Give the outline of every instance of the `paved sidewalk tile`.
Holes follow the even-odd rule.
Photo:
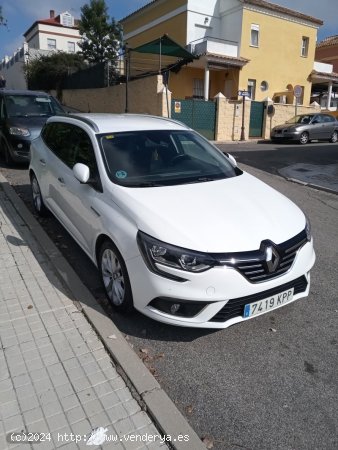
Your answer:
[[[103,426],[106,430],[106,441],[98,448],[109,449],[157,449],[166,447],[161,440],[158,432],[148,415],[142,411],[122,379],[118,374],[109,355],[82,313],[76,308],[68,291],[55,273],[21,218],[0,187],[0,427],[0,449],[33,449],[44,450],[60,448],[64,450],[86,448],[86,440],[93,429]],[[17,432],[33,433],[31,445],[18,442],[8,443],[6,435]],[[34,442],[34,433],[42,433],[45,439],[43,443]],[[147,440],[144,436],[154,436],[153,440]]]

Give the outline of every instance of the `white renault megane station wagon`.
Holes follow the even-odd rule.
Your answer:
[[[79,114],[50,117],[31,149],[30,175],[34,207],[41,216],[48,210],[52,212],[97,266],[108,298],[118,310],[128,312],[134,308],[149,317],[173,325],[209,328],[224,328],[267,312],[308,295],[310,283],[310,274],[315,258],[309,223],[303,212],[288,199],[251,175],[240,170],[231,156],[224,154],[200,135],[179,122],[157,117],[138,115]]]

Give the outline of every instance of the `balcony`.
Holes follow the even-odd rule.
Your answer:
[[[197,56],[207,53],[212,54],[216,54],[222,56],[238,57],[238,42],[224,40],[212,37],[203,37],[203,38],[190,42],[187,47],[189,51]]]
[[[334,65],[325,63],[314,61],[314,66],[313,68],[316,72],[325,73],[329,74],[333,72],[333,66]]]

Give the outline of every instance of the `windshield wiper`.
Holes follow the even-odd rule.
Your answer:
[[[160,187],[164,186],[164,184],[160,184],[155,182],[143,182],[141,183],[129,184],[128,187]]]
[[[222,176],[209,177],[205,176],[206,177],[201,177],[194,179],[190,181],[187,181],[187,184],[196,183],[208,182],[218,180],[222,178],[223,178],[223,174]]]

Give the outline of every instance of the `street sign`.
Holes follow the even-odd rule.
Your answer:
[[[243,90],[239,90],[238,92],[238,96],[246,97],[250,97],[250,93],[247,91]]]
[[[303,90],[301,86],[300,85],[296,85],[294,88],[294,95],[296,98],[300,98],[302,96],[302,92]]]
[[[175,113],[181,113],[181,102],[175,101],[174,108]]]

